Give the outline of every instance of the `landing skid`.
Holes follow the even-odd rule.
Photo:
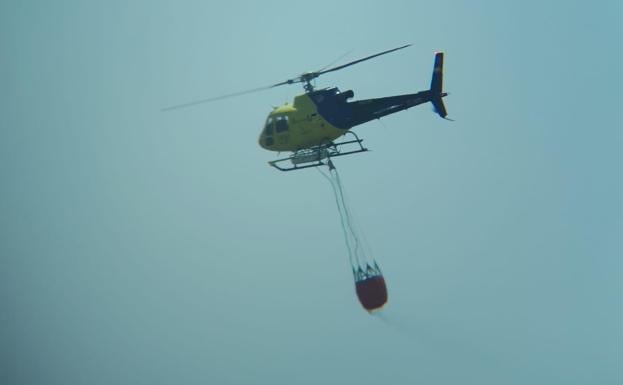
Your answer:
[[[302,149],[295,152],[289,157],[283,158],[267,162],[272,166],[282,171],[290,171],[326,165],[329,163],[331,158],[353,154],[368,151],[362,144],[362,140],[351,130],[346,133],[353,135],[355,139],[337,143],[332,142],[311,147],[306,149]],[[285,166],[284,163],[288,161],[293,165],[289,167]]]

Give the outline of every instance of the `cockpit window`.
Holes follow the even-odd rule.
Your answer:
[[[275,119],[275,129],[277,133],[279,133],[284,132],[288,130],[288,120],[287,116],[277,116]]]
[[[273,118],[271,117],[270,116],[267,120],[264,131],[265,135],[272,135],[273,133]]]

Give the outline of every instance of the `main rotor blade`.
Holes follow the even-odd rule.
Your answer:
[[[334,65],[352,53],[352,51],[350,51],[343,54],[339,57],[323,67],[324,68],[319,69],[318,72],[321,72],[330,67]]]
[[[403,46],[388,50],[360,59],[335,67],[327,69],[322,69],[317,72],[306,73],[295,78],[271,85],[232,93],[210,98],[202,99],[167,107],[161,109],[162,112],[189,107],[196,105],[234,97],[266,90],[283,85],[308,82],[322,74],[339,70],[358,63],[386,54],[409,47],[413,44],[408,44]]]
[[[330,72],[339,70],[344,68],[376,57],[396,51],[402,49],[406,48],[412,45],[413,44],[408,44],[403,46],[392,49],[379,53],[360,59],[335,67],[317,72],[316,74],[319,75]]]
[[[161,113],[162,112],[189,107],[196,105],[215,101],[224,99],[243,95],[262,91],[279,86],[293,83],[293,80],[290,80],[278,83],[268,86],[261,87],[243,91],[227,94],[215,97],[197,100],[177,105],[166,107],[161,109]]]

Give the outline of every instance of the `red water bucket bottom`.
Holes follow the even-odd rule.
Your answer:
[[[388,297],[386,285],[382,275],[376,275],[357,282],[355,282],[356,292],[358,298],[363,307],[369,312],[380,309],[387,301]]]

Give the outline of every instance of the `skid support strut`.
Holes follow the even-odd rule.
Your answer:
[[[354,139],[336,143],[332,142],[322,144],[299,150],[287,157],[267,162],[272,166],[281,171],[290,171],[327,165],[333,157],[343,156],[368,151],[362,144],[363,140],[358,137],[354,132],[348,130],[347,134],[353,135]],[[291,167],[288,163],[287,162],[291,163]]]

